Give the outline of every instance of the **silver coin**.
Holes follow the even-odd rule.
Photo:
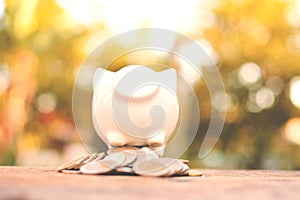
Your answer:
[[[188,166],[189,166],[189,160],[183,159],[177,159],[182,162]]]
[[[143,147],[139,148],[135,147],[125,146],[124,147],[112,148],[107,151],[108,155],[104,153],[96,153],[84,156],[81,156],[65,163],[56,169],[60,172],[71,174],[78,174],[82,173],[87,174],[105,174],[114,170],[116,173],[129,174],[135,173],[142,176],[166,176],[181,175],[200,176],[204,173],[190,169],[188,165],[189,161],[180,159],[168,158],[161,158],[155,151],[148,147]]]
[[[136,151],[137,155],[137,159],[136,159],[137,161],[135,162],[142,162],[147,160],[156,159],[154,158],[159,158],[159,157],[158,153],[157,155],[155,151],[146,151],[141,149],[141,150]]]
[[[125,155],[125,159],[124,162],[120,165],[123,166],[127,166],[131,164],[135,161],[136,161],[137,157],[136,151],[132,150],[124,150],[121,152]]]
[[[180,165],[178,160],[174,158],[160,158],[160,162],[162,162],[166,165],[164,166],[169,169],[169,173],[164,175],[165,176],[172,176],[176,174],[178,174],[178,173],[182,168],[182,166]]]
[[[80,172],[84,174],[104,174],[109,172],[115,169],[118,165],[116,161],[114,160],[102,160],[98,161],[93,161],[84,165],[80,168]]]
[[[190,169],[189,166],[188,167],[185,163],[183,166],[183,171],[182,169],[181,173],[186,174],[188,172],[189,172]]]
[[[175,159],[175,161],[174,162],[171,160],[167,162],[172,162],[174,163],[169,164],[168,167],[170,169],[169,174],[163,175],[166,176],[171,176],[178,175],[182,175],[186,170],[187,165],[186,165],[180,161]]]
[[[98,161],[103,159],[106,155],[106,154],[102,152],[103,153],[96,153],[98,154],[94,155],[94,157],[93,157],[88,161],[90,162],[94,160],[97,160]]]
[[[141,162],[137,162],[133,165],[133,169],[136,174],[144,176],[168,176],[172,175],[173,171],[172,167],[176,166],[173,164],[176,163],[176,159],[168,158],[153,158],[155,159],[146,160]]]
[[[61,172],[63,170],[68,169],[72,169],[78,167],[82,162],[88,158],[89,158],[89,155],[84,155],[86,156],[81,156],[67,162],[63,164],[57,168],[57,171]]]
[[[94,155],[87,155],[87,156],[71,168],[74,169],[75,169],[79,170],[81,166],[82,166],[87,163],[90,162],[90,161],[93,156]]]
[[[175,162],[167,166],[169,169],[169,173],[164,175],[165,176],[172,176],[177,174],[182,170],[182,166],[178,164],[178,161],[175,161]]]
[[[188,165],[187,165],[181,161],[179,159],[177,162],[178,167],[178,171],[177,174],[180,175],[186,174],[186,173],[189,169]]]
[[[110,160],[116,161],[117,165],[118,166],[122,166],[122,165],[125,161],[126,157],[124,153],[122,151],[118,152],[112,153],[108,155],[103,158],[103,161]]]

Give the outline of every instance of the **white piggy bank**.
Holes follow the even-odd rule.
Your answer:
[[[177,75],[175,69],[168,69],[160,72],[156,72],[149,68],[144,66],[135,65],[131,65],[114,72],[109,71],[99,67],[94,74],[93,86],[94,92],[92,105],[93,123],[97,133],[103,141],[107,144],[109,148],[123,146],[148,146],[160,154],[162,154],[167,141],[175,129],[178,121],[179,113],[179,106],[176,93],[177,91]]]

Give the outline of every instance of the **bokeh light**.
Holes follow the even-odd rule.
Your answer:
[[[298,107],[299,109],[300,107],[300,77],[294,77],[290,82],[290,94],[289,92],[290,99],[294,106]]]
[[[63,8],[78,22],[86,26],[103,23],[109,27],[109,29],[116,33],[127,31],[144,25],[159,28],[165,28],[173,30],[180,30],[184,32],[187,32],[192,30],[195,23],[195,19],[198,17],[202,20],[204,27],[212,26],[214,20],[213,13],[208,10],[200,16],[196,14],[199,6],[198,1],[192,0],[187,2],[166,0],[164,1],[155,0],[146,2],[137,0],[122,1],[112,0],[108,1],[102,0],[95,0],[79,1],[75,3],[71,0],[57,0],[58,4]]]
[[[127,1],[107,0],[27,0],[0,0],[0,165],[35,165],[56,166],[62,162],[86,153],[79,141],[73,121],[71,104],[73,84],[80,67],[90,53],[99,45],[111,37],[124,31],[141,28],[160,28],[169,29],[183,34],[197,42],[206,52],[210,59],[195,53],[194,59],[201,68],[202,75],[208,72],[212,63],[216,64],[224,80],[226,92],[217,92],[210,96],[205,80],[196,73],[194,67],[185,60],[170,53],[145,50],[134,52],[119,58],[111,64],[110,69],[115,71],[129,64],[148,64],[152,66],[174,67],[192,86],[198,99],[200,110],[200,124],[196,140],[182,157],[190,160],[193,167],[223,168],[245,168],[300,169],[299,121],[300,111],[300,0],[193,0],[187,1],[159,0],[147,1],[131,0]],[[210,122],[212,109],[226,113],[225,125],[217,145],[208,157],[202,160],[198,160],[198,151]],[[92,80],[83,78],[77,81],[83,91],[88,89]],[[174,38],[168,38],[163,42],[168,44],[170,49],[179,47]],[[193,51],[193,47],[187,45],[180,48],[183,53]],[[133,39],[116,45],[116,49],[126,47]],[[187,102],[191,95],[188,91],[181,91],[185,96]],[[83,71],[87,77],[92,77],[94,71]],[[192,114],[193,110],[188,103],[186,109]],[[85,115],[88,107],[80,111]],[[80,123],[89,124],[89,119]],[[96,130],[85,130],[91,134]],[[225,97],[226,104],[220,101]],[[215,77],[209,77],[213,82]],[[198,123],[191,119],[191,123]],[[104,52],[108,55],[113,52]]]
[[[265,84],[267,88],[269,88],[273,91],[275,95],[279,95],[283,92],[284,88],[285,87],[284,82],[280,77],[276,76],[269,76],[271,77],[267,77],[269,78],[267,79]]]
[[[286,10],[286,12],[285,17],[289,24],[291,24],[291,25],[296,27],[300,27],[300,2],[297,0],[295,0]]]
[[[54,94],[50,92],[46,92],[48,93],[44,93],[38,96],[37,101],[37,107],[40,112],[45,113],[49,113],[54,111],[56,107],[57,103],[57,99],[55,95],[56,94]]]
[[[0,0],[0,21],[5,15],[5,8],[6,10],[5,1],[4,0]]]
[[[300,118],[292,118],[285,124],[284,131],[284,135],[286,139],[290,142],[294,143],[298,145],[300,145]]]
[[[214,94],[212,98],[212,105],[214,108],[220,112],[232,112],[238,108],[239,102],[239,101],[236,95],[232,93],[227,93],[219,92],[215,94]],[[226,104],[222,103],[222,102],[225,97]]]
[[[299,31],[294,33],[289,36],[288,37],[286,42],[287,48],[287,50],[291,52],[292,53],[299,53],[300,49],[300,33]]]
[[[275,99],[275,97],[273,91],[270,89],[265,87],[261,87],[256,93],[255,98],[256,103],[260,108],[265,109],[272,107],[274,103]]]
[[[9,67],[5,64],[0,64],[0,95],[4,93],[8,88],[10,84],[11,77]]]
[[[246,85],[249,85],[254,84],[259,81],[262,75],[262,73],[260,67],[256,64],[252,62],[248,62],[241,65],[240,69],[239,74],[240,81]]]

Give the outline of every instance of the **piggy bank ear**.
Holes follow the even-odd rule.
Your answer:
[[[106,70],[102,68],[97,68],[94,74],[93,81],[93,90],[95,90],[100,82],[100,79],[104,79],[109,78],[107,77],[113,74],[113,72]],[[104,81],[106,81],[105,79]]]

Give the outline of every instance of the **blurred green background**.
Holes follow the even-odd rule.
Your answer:
[[[16,165],[55,166],[80,154],[86,153],[79,139],[73,122],[71,105],[73,84],[78,70],[88,55],[102,42],[119,33],[137,28],[154,27],[170,29],[186,35],[198,42],[206,51],[219,68],[225,84],[226,91],[225,95],[227,102],[225,108],[219,106],[217,99],[211,101],[205,85],[200,81],[195,81],[194,87],[199,99],[201,114],[200,129],[195,141],[184,155],[184,158],[190,159],[194,167],[218,168],[275,169],[300,169],[300,0],[199,0],[181,1],[161,0],[144,1],[134,0],[122,1],[86,0],[82,1],[70,0],[0,0],[0,165]],[[199,160],[197,155],[204,134],[210,119],[210,110],[211,106],[227,113],[225,126],[220,139],[212,152],[205,159]],[[139,56],[135,56],[139,63],[145,61]],[[117,67],[128,64],[121,60]]]

